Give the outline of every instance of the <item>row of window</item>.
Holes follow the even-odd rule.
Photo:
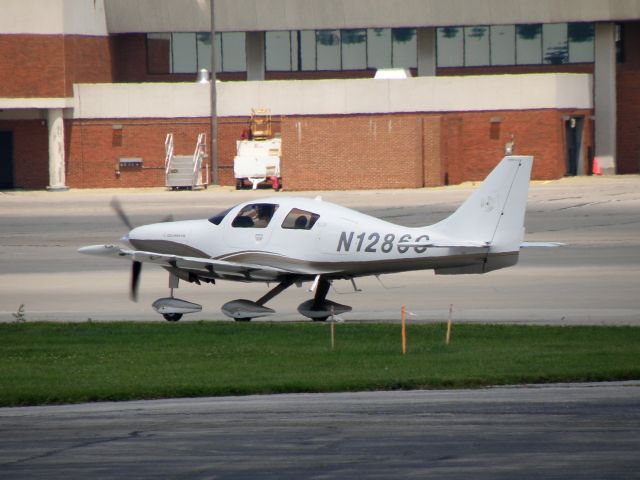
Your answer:
[[[437,67],[553,64],[594,62],[594,25],[590,23],[558,23],[549,24],[507,25],[437,28],[436,39]],[[415,28],[372,28],[364,29],[277,31],[265,32],[265,58],[267,71],[317,71],[356,70],[387,68],[415,68],[417,64],[417,33]],[[149,73],[156,74],[178,73],[194,73],[201,69],[211,70],[211,34],[204,33],[151,33],[147,35],[147,56]],[[216,33],[216,69],[220,72],[246,72],[245,34],[241,32]]]
[[[447,27],[437,29],[437,39],[438,67],[506,65],[558,64],[594,62],[594,25],[590,23],[559,23],[554,24],[505,25],[464,27]]]
[[[280,205],[265,203],[257,203],[244,206],[233,220],[231,226],[237,228],[266,228]],[[286,229],[309,230],[313,227],[319,218],[318,214],[296,208],[292,208],[281,224],[281,228]],[[232,207],[210,218],[209,221],[215,225],[219,225],[225,217],[234,207]]]

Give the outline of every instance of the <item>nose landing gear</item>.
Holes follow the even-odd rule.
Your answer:
[[[165,319],[165,320],[173,322],[178,321],[182,318],[183,314],[199,312],[202,310],[202,306],[198,304],[173,297],[173,289],[178,287],[179,278],[170,273],[169,278],[170,297],[164,297],[157,300],[152,304],[152,306],[156,312],[160,313]]]
[[[159,313],[168,321],[178,321],[182,318],[183,314],[199,312],[202,310],[202,306],[198,304],[179,299],[172,296],[158,299],[152,305],[155,311]]]

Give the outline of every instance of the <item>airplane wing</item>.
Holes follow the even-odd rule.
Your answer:
[[[116,258],[125,258],[133,261],[156,264],[164,267],[180,269],[190,271],[200,271],[204,274],[208,273],[218,277],[233,277],[239,280],[274,280],[283,275],[294,273],[300,273],[269,266],[258,265],[195,257],[174,255],[128,249],[115,245],[93,245],[78,249],[80,253],[92,255]]]

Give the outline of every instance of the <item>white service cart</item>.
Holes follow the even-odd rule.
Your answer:
[[[266,181],[270,182],[274,190],[279,190],[281,182],[280,168],[281,148],[281,138],[273,138],[262,140],[239,140],[236,142],[237,146],[237,154],[234,159],[234,174],[236,181],[236,188],[240,189],[244,187],[245,180],[251,182],[252,188],[256,189],[258,185]]]

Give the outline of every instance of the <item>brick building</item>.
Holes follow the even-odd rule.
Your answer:
[[[195,83],[199,69],[210,69],[215,58],[218,129],[216,174],[219,184],[234,184],[232,165],[236,141],[247,124],[251,108],[266,107],[272,110],[275,130],[283,137],[282,176],[287,189],[419,187],[482,179],[512,142],[515,153],[536,155],[534,178],[549,179],[590,173],[594,156],[606,173],[640,173],[640,0],[621,2],[613,0],[484,0],[470,4],[439,0],[346,0],[327,3],[310,0],[215,0],[215,38],[211,36],[209,0],[4,0],[0,5],[0,188],[76,188],[164,186],[164,143],[167,133],[173,133],[176,152],[191,153],[198,134],[211,132],[211,83]],[[387,68],[409,69],[413,77],[400,80],[374,80],[375,71]],[[120,168],[122,158],[142,160],[132,168]]]

